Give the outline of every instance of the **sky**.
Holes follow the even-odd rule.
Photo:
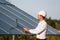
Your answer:
[[[39,11],[44,10],[47,12],[47,18],[51,17],[52,19],[56,19],[60,20],[60,0],[6,0],[8,1],[19,8],[31,15],[35,17],[36,19],[37,17],[37,15]]]

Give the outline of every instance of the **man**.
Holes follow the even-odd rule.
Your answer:
[[[25,32],[29,32],[33,34],[37,34],[36,35],[37,40],[46,40],[46,28],[47,24],[44,19],[45,19],[46,16],[46,12],[42,10],[43,11],[38,12],[38,18],[39,22],[36,28],[34,29],[23,28],[24,33]]]

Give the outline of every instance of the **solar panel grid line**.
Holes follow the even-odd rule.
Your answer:
[[[52,34],[57,34],[51,30],[48,29],[48,31],[52,32]]]
[[[5,13],[0,11],[3,15],[5,15],[11,19],[14,20],[13,18],[9,17],[7,14],[3,14]],[[14,22],[15,22],[16,21],[14,21]]]
[[[21,10],[23,14],[28,17],[32,20],[33,20],[37,22],[38,24],[37,20],[38,21],[35,17],[32,16],[25,12],[26,11]],[[15,7],[18,9],[17,7],[16,6],[14,7],[12,8],[16,8]],[[21,11],[20,10],[17,10],[17,11]],[[32,19],[32,18],[33,18],[34,19]]]
[[[8,22],[3,20],[3,19],[0,18],[0,20],[1,20],[8,24],[12,27],[19,31],[19,32],[23,32],[17,28],[16,28],[12,25],[8,23]]]
[[[11,4],[12,3],[6,2],[1,2],[0,0],[0,4],[5,5],[6,5],[15,6]]]
[[[0,20],[0,26],[2,28],[5,30],[4,28],[6,27],[4,27],[4,28],[2,26],[6,26],[6,25],[2,24],[3,22]],[[2,22],[2,23],[1,22]],[[1,24],[2,24],[2,25]],[[7,32],[8,32],[8,31]]]
[[[8,6],[8,5],[7,4],[7,6]],[[15,9],[14,8],[14,10],[15,10]],[[16,11],[17,11],[17,10],[16,9]],[[18,12],[19,12],[19,11],[18,10]],[[22,12],[21,11],[21,13],[22,13]],[[24,14],[23,13],[23,15],[24,15]],[[32,20],[32,19],[31,18],[31,20]]]
[[[52,32],[48,30],[49,31],[45,34],[54,34]]]
[[[11,27],[9,24],[7,24],[1,20],[0,21],[0,27],[8,31],[12,28]]]
[[[47,25],[47,29],[46,33],[48,34],[58,34],[52,30],[48,27],[50,25]],[[50,32],[51,33],[49,33],[49,32]]]
[[[19,32],[23,34],[24,33],[20,30],[14,27],[13,28],[15,29]],[[12,30],[12,29],[9,31],[8,30],[9,34]],[[13,34],[13,33],[14,32],[10,33]],[[14,34],[16,34],[15,32]],[[12,27],[12,26],[11,25],[11,27]]]
[[[56,32],[55,28],[54,30],[52,26],[52,29],[51,26],[47,25],[50,27],[47,27],[54,31],[55,30]]]
[[[10,33],[8,32],[2,28],[0,26],[0,29],[7,33],[8,34]]]
[[[8,10],[3,7],[4,9],[12,13],[12,14],[14,13]],[[22,18],[21,17],[19,18],[23,20]],[[18,18],[19,16],[18,17],[15,13],[14,16],[15,14]],[[32,26],[34,27],[33,24]],[[28,21],[26,21],[24,20],[26,22]]]
[[[3,28],[6,27],[6,26],[3,27],[3,26],[0,26],[0,28],[4,29],[1,31],[6,30],[4,32],[7,34],[6,32],[10,33],[9,30],[7,30],[6,28]],[[6,32],[5,32],[6,31]]]
[[[0,29],[0,34],[6,34],[6,32]]]
[[[23,13],[22,15],[26,17],[32,21],[36,23],[38,23],[25,15]],[[20,13],[22,13],[18,11],[9,6],[7,6]]]
[[[22,13],[33,21],[36,21],[34,22],[38,23],[38,20],[32,16],[22,10]],[[17,11],[19,11],[18,9]]]
[[[9,17],[6,13],[5,15],[7,16],[12,19],[14,18]]]
[[[58,33],[59,35],[60,32],[52,27],[50,26],[49,26],[51,30],[52,31],[53,31],[57,34]]]
[[[16,19],[16,26],[19,27],[18,19]],[[24,25],[20,25],[22,26]],[[20,27],[22,28],[24,27]]]
[[[2,28],[6,30],[11,34],[23,34],[17,30],[17,31],[16,33],[16,29],[12,28],[14,29],[9,29],[9,27],[12,27],[7,25],[9,30],[5,29],[7,28]],[[4,27],[6,27],[5,25]],[[6,24],[6,23],[5,22],[5,24]],[[1,26],[2,26],[2,25],[1,24]],[[14,30],[14,31],[13,32],[13,30]]]
[[[34,18],[32,18],[34,17],[30,15],[22,10],[24,12],[20,12],[23,13],[25,16],[29,17],[30,20],[35,20],[38,24],[38,22],[39,21]],[[17,11],[19,11],[18,9]],[[15,7],[14,6],[14,8],[15,8]]]
[[[48,26],[56,31],[58,31],[58,30],[48,25]]]
[[[7,16],[7,15],[6,14],[6,16]]]
[[[26,22],[32,25],[32,24],[24,20]],[[33,27],[34,27],[34,26],[33,25]]]
[[[11,19],[13,19],[13,21],[16,21],[12,18],[10,17],[6,14],[3,14],[9,17]]]

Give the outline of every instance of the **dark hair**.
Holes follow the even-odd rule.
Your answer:
[[[41,15],[43,18],[44,20],[45,18],[45,17]]]
[[[44,20],[45,18],[45,17],[41,15],[39,15],[43,17]]]
[[[44,19],[45,19],[44,15],[43,18]]]

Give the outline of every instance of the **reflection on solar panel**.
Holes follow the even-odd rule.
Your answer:
[[[37,26],[38,22],[38,20],[32,16],[28,14],[22,10],[11,4],[10,3],[8,4],[5,3],[5,6],[3,2],[0,2],[0,34],[23,34],[22,29],[23,27],[34,28]],[[47,30],[48,28],[47,33],[48,34],[60,34],[60,32],[59,32],[55,29],[49,26],[48,26]],[[8,2],[7,1],[7,3],[8,3]]]

